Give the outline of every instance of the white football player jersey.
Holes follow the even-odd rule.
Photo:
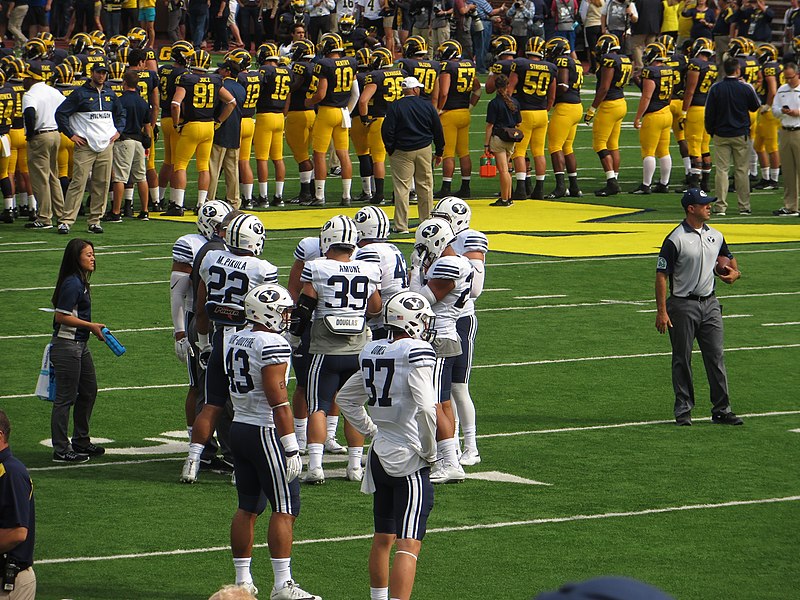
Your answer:
[[[366,19],[373,20],[381,19],[380,13],[382,9],[381,2],[378,0],[357,0],[357,4],[362,7],[361,12],[362,16]]]
[[[453,280],[455,284],[454,288],[443,298],[431,306],[435,315],[435,329],[437,333],[437,339],[448,340],[459,340],[456,328],[456,321],[461,315],[470,294],[473,271],[471,263],[464,256],[443,256],[437,259],[423,276],[422,284],[416,286],[417,290],[427,284],[428,280],[434,279]],[[414,283],[412,283],[411,289],[416,292]]]
[[[314,236],[312,237],[305,237],[299,242],[294,252],[294,259],[304,262],[307,262],[321,257],[320,241],[318,236]]]
[[[387,473],[393,476],[405,476],[425,466],[427,461],[422,448],[435,448],[435,418],[430,431],[421,431],[416,415],[422,410],[435,410],[436,398],[433,385],[433,371],[437,357],[430,344],[421,340],[405,338],[396,341],[380,340],[368,343],[359,356],[362,384],[367,396],[367,412],[378,429],[372,444]]]
[[[193,266],[198,252],[208,241],[205,237],[198,233],[183,235],[177,239],[172,248],[172,257],[174,262]],[[193,291],[185,296],[184,301],[184,312],[192,312],[194,308],[194,300]]]
[[[261,331],[254,331],[249,327],[241,331],[233,333],[225,337],[223,349],[225,360],[225,367],[230,385],[230,394],[234,411],[233,421],[264,427],[274,427],[272,410],[266,398],[262,383],[261,369],[266,366],[281,364],[285,366],[285,381],[288,383],[292,349],[287,340],[279,334]]]
[[[213,250],[205,255],[200,268],[200,275],[205,283],[208,295],[206,300],[221,303],[232,304],[236,306],[243,307],[244,296],[253,288],[264,283],[277,283],[278,279],[277,267],[266,261],[254,256],[249,256],[238,255],[226,250]]]
[[[314,319],[318,320],[328,316],[351,317],[365,317],[368,299],[380,287],[381,277],[380,269],[376,265],[360,261],[342,262],[325,258],[306,262],[301,277],[302,282],[310,282],[318,295],[318,303],[314,312]]]
[[[451,244],[451,246],[457,254],[462,255],[469,252],[480,252],[485,256],[488,252],[488,240],[485,234],[473,229],[465,229],[457,234],[455,239]],[[474,302],[475,299],[469,296],[460,316],[469,316],[473,315],[475,311]],[[476,259],[467,259],[471,261]]]
[[[336,11],[337,21],[340,21],[342,16],[347,15],[351,15],[355,16],[356,10],[356,4],[355,0],[337,0],[336,5]]]
[[[381,295],[384,302],[396,294],[408,287],[408,271],[405,257],[394,244],[383,242],[375,242],[358,249],[354,256],[354,260],[360,260],[377,265],[381,273]],[[382,327],[384,323],[382,315],[369,320],[370,328]]]

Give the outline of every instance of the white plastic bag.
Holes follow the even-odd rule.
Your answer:
[[[43,353],[42,361],[35,392],[36,396],[43,400],[53,402],[55,399],[55,378],[54,369],[50,359],[50,353],[52,344],[47,344]]]

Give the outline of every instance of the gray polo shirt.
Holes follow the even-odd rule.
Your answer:
[[[717,257],[724,256],[733,259],[721,232],[704,224],[700,232],[689,226],[684,220],[667,237],[662,245],[657,262],[657,272],[669,274],[671,294],[678,297],[697,296],[708,296],[713,293],[715,284],[714,271]]]

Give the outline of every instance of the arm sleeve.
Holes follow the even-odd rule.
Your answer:
[[[350,377],[342,388],[337,392],[336,401],[345,417],[361,434],[373,436],[377,432],[377,428],[367,413],[364,404],[367,400],[367,396],[362,384],[361,372],[359,371]]]
[[[395,103],[391,103],[388,108],[386,116],[381,127],[381,136],[388,154],[392,155],[395,145],[395,122],[397,109],[395,107]]]
[[[82,291],[80,281],[77,277],[70,277],[63,282],[59,292],[57,303],[55,307],[56,311],[61,313],[70,315],[78,302]]]
[[[423,454],[423,458],[428,462],[434,462],[437,454],[436,439],[436,395],[433,383],[433,369],[430,365],[409,370],[408,383],[411,391],[411,395],[418,409],[415,417],[418,425]]]
[[[126,113],[123,108],[121,103],[117,98],[113,102],[112,113],[115,127],[119,133],[123,132],[125,128],[127,117]]]
[[[670,239],[666,239],[662,247],[658,257],[656,271],[667,274],[672,274],[674,271],[674,267],[677,257],[677,249],[674,243]]]
[[[191,296],[191,282],[189,274],[181,271],[172,271],[170,278],[170,295],[171,313],[174,330],[176,332],[186,331],[185,314],[184,309],[187,296]]]
[[[485,278],[485,265],[484,261],[474,258],[470,258],[469,260],[473,268],[473,278],[470,293],[470,297],[474,299],[479,297],[483,290]]]
[[[354,78],[351,90],[351,94],[347,105],[348,113],[352,113],[359,100],[360,92],[358,81]]]
[[[722,244],[719,252],[719,256],[725,256],[730,259],[733,259],[734,255],[733,254],[729,249],[726,241],[723,238],[723,242]]]
[[[26,107],[23,114],[25,131],[27,138],[30,139],[35,133],[35,123],[36,111],[34,107]]]

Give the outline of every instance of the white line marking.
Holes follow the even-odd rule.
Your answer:
[[[125,386],[119,387],[101,388],[96,391],[100,392],[123,391],[169,388],[184,387],[188,387],[188,382],[173,384],[145,385],[147,386]],[[7,399],[28,398],[35,397],[35,394],[24,394],[20,395],[8,395],[0,396],[0,399]]]
[[[145,285],[166,284],[170,282],[167,280],[158,280],[156,281],[121,282],[117,283],[93,283],[91,287],[107,287],[128,286]],[[51,290],[55,286],[52,285],[48,286],[23,288],[4,288],[0,289],[0,292],[15,292],[32,291]]]
[[[727,502],[673,506],[632,511],[611,512],[592,514],[586,514],[505,522],[475,524],[469,525],[428,529],[427,534],[447,533],[461,531],[471,531],[537,525],[555,524],[580,521],[642,516],[696,510],[702,510],[799,501],[800,496],[781,497],[728,501]],[[37,559],[37,565],[82,562],[95,562],[112,560],[182,555],[216,552],[230,552],[229,545],[211,547],[99,556],[72,557],[45,559]],[[357,535],[301,540],[294,540],[293,545],[302,545],[326,543],[337,543],[372,539],[373,533]],[[259,548],[267,547],[266,542],[253,546]]]
[[[800,429],[791,429],[793,430],[789,430],[789,432],[800,433]]]
[[[149,257],[141,258],[138,260],[145,261],[168,260],[172,260],[173,256],[165,256],[161,257]]]
[[[138,250],[130,250],[128,251],[123,251],[101,252],[103,251],[97,253],[97,256],[100,257],[114,255],[142,254],[142,252]]]
[[[767,327],[776,326],[789,326],[800,325],[800,321],[796,321],[794,322],[770,323],[764,323],[761,325]]]
[[[511,291],[511,288],[490,288],[488,289],[484,289],[481,291],[486,292],[500,292]]]
[[[513,483],[528,485],[552,486],[553,484],[533,480],[498,471],[486,471],[482,472],[474,472],[465,474],[467,479],[480,480],[492,482]]]
[[[130,329],[115,329],[113,333],[133,333],[142,332],[161,331],[172,330],[174,327],[154,327]],[[16,335],[0,336],[0,340],[13,339],[44,338],[52,337],[51,333],[47,334],[36,334]],[[56,312],[52,309],[46,308],[39,308],[40,311],[47,312]]]
[[[754,315],[748,314],[732,314],[728,315],[722,315],[723,320],[724,319],[745,318],[751,317]]]
[[[559,298],[563,298],[568,296],[565,294],[556,294],[552,295],[544,295],[522,296],[515,296],[514,299],[538,299]]]
[[[28,241],[24,242],[6,242],[0,243],[0,246],[6,246],[27,245],[40,244],[44,244],[47,242],[43,241]]]

